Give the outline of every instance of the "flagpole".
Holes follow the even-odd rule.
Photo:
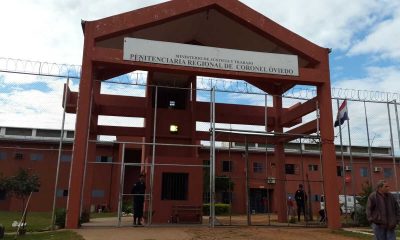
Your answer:
[[[347,121],[348,136],[350,160],[351,172],[352,191],[352,192],[354,204],[354,219],[352,220],[356,221],[357,217],[356,205],[355,188],[355,181],[353,164],[352,147],[351,140],[350,129],[349,118]],[[347,110],[349,113],[349,110],[347,106]]]
[[[396,123],[398,135],[398,141],[400,147],[400,131],[399,118],[398,113],[397,102],[398,101],[394,100],[395,111],[396,119]],[[397,177],[396,179],[396,183],[398,181]],[[400,199],[399,195],[398,197],[398,201]],[[394,152],[394,149],[393,150]]]
[[[388,101],[387,106],[388,114],[390,130],[390,139],[392,151],[393,162],[394,174],[396,181],[396,192],[398,192],[398,185],[397,176],[396,165],[396,161],[394,151],[394,144],[393,137],[392,126],[391,119],[390,108],[390,104]],[[397,196],[399,195],[397,194],[396,194]]]
[[[364,100],[364,105],[365,119],[366,123],[367,137],[368,144],[369,162],[369,166],[370,170],[369,173],[369,178],[371,186],[373,186],[373,182],[372,173],[373,172],[372,165],[372,157],[370,141],[369,132],[368,122],[366,106],[366,102]]]
[[[339,128],[340,144],[341,154],[342,170],[343,188],[343,192],[345,200],[345,215],[347,212],[347,202],[346,191],[345,174],[345,168],[343,150],[342,132],[341,125],[341,120],[339,117],[340,110],[339,103],[339,99],[335,99],[337,100],[338,118],[337,120],[339,121]],[[347,214],[346,216],[346,224],[347,222]]]

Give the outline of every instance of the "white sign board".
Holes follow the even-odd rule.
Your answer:
[[[157,41],[132,38],[125,38],[124,42],[123,59],[130,61],[150,63],[182,66],[222,70],[233,71],[257,73],[282,75],[291,76],[299,76],[298,63],[298,59],[296,55],[291,55],[257,52],[238,50],[209,47],[185,44]]]

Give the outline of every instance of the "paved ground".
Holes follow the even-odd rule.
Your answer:
[[[117,218],[104,218],[94,219],[89,223],[86,224],[80,229],[74,231],[83,236],[85,240],[129,240],[218,240],[222,239],[239,240],[315,240],[323,239],[324,240],[354,240],[359,238],[347,237],[337,233],[339,231],[333,231],[320,225],[302,222],[294,224],[280,224],[271,221],[272,225],[254,226],[217,226],[213,229],[209,228],[207,224],[203,222],[203,225],[182,225],[178,224],[137,227],[133,227],[131,218],[122,218],[119,228]],[[345,228],[341,230],[345,231],[359,233],[366,235],[368,239],[372,239],[372,229],[368,228]],[[233,218],[228,222],[235,223],[245,223],[242,216],[237,219]],[[254,223],[264,223],[265,217],[260,218],[254,217]],[[227,224],[227,219],[218,218]]]
[[[322,228],[317,224],[312,228],[306,226],[304,222],[290,225],[286,224],[280,224],[274,223],[274,226],[250,226],[252,227],[243,226],[246,222],[243,218],[237,218],[227,219],[219,218],[221,222],[228,223],[228,220],[233,223],[240,223],[242,226],[231,227],[232,226],[219,226],[213,229],[208,228],[206,221],[201,225],[170,225],[137,227],[132,227],[132,219],[128,217],[122,219],[119,227],[115,227],[119,224],[117,218],[106,218],[92,219],[90,223],[85,224],[81,229],[75,230],[87,240],[141,240],[218,240],[222,239],[239,240],[298,240],[315,240],[319,239],[330,240],[349,240],[355,238],[346,237],[333,233],[330,229]],[[253,223],[260,223],[265,222],[265,217],[252,217]],[[364,229],[345,229],[348,230],[365,232]]]
[[[220,227],[212,229],[204,227],[143,227],[139,228],[130,227],[114,228],[105,227],[101,228],[84,228],[75,231],[83,236],[87,240],[133,240],[217,240],[221,239],[240,240],[294,240],[292,239],[301,240],[319,239],[330,240],[349,240],[355,238],[346,237],[332,233],[330,229],[312,228],[286,227]]]

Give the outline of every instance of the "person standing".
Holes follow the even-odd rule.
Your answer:
[[[396,236],[395,229],[400,220],[400,211],[399,206],[395,198],[389,191],[389,185],[385,180],[381,180],[377,183],[376,190],[369,195],[367,203],[366,211],[367,219],[371,224],[376,240],[395,240]]]
[[[136,225],[142,225],[141,220],[143,216],[144,196],[146,187],[145,185],[144,178],[144,174],[140,174],[139,176],[139,180],[134,184],[132,190],[131,189],[131,194],[133,194],[133,211],[134,209],[133,218],[133,224]]]
[[[303,185],[301,184],[300,183],[298,189],[295,193],[295,199],[297,207],[298,221],[300,221],[300,215],[302,211],[304,215],[304,220],[306,220],[305,206],[305,202],[307,197],[306,194],[303,189]]]

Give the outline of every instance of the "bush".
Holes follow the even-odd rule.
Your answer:
[[[65,228],[66,212],[67,211],[63,208],[59,209],[57,209],[55,215],[56,215],[55,218],[55,224],[60,228]]]
[[[355,222],[359,222],[357,223],[361,226],[366,226],[370,225],[370,224],[367,219],[366,212],[366,208],[369,195],[373,192],[373,189],[371,185],[367,182],[368,183],[362,184],[362,191],[359,197],[356,197],[358,203],[356,209],[355,208],[356,213],[356,217]]]
[[[216,203],[215,206],[215,214],[218,215],[225,215],[229,214],[230,210],[230,205],[228,204],[220,203]],[[203,215],[209,215],[210,204],[203,204]]]
[[[3,239],[4,237],[5,227],[4,229],[3,225],[0,224],[0,239]]]
[[[133,213],[133,209],[132,200],[124,200],[122,206],[122,212],[127,213],[125,214]]]
[[[86,223],[90,221],[90,214],[89,212],[85,210],[85,211],[82,212],[80,220],[80,224],[82,223]]]

